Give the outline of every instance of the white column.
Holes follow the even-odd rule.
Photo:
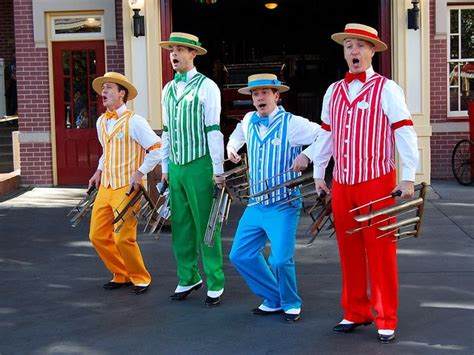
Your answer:
[[[419,5],[420,9],[420,30],[408,29],[407,9],[412,8],[411,0],[401,0],[392,2],[392,67],[393,80],[399,84],[404,90],[407,102],[418,137],[420,160],[416,176],[417,183],[423,181],[430,183],[431,176],[430,171],[430,138],[431,134],[430,117],[430,89],[429,84],[430,80],[429,45],[429,0],[421,0]],[[400,173],[400,161],[397,166]]]

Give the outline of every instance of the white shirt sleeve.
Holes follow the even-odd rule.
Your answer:
[[[99,159],[97,170],[103,171],[104,163],[104,159],[105,159],[103,150],[104,145],[102,139],[101,129],[100,124],[102,117],[101,115],[98,120],[96,122],[96,126],[98,137],[98,139],[101,145],[102,149],[102,154],[100,158]]]
[[[160,153],[162,161],[162,173],[166,175],[169,171],[169,156],[170,152],[169,141],[169,132],[165,132],[164,129],[161,138],[162,142],[161,143]],[[162,118],[163,128],[168,127],[168,115],[164,101],[164,97],[166,97],[166,92],[169,87],[168,83],[163,90],[162,95],[163,99],[162,100]]]
[[[206,79],[201,89],[201,98],[204,104],[205,123],[205,127],[209,127],[220,124],[221,102],[221,97],[219,88],[212,80]],[[224,139],[223,135],[220,130],[213,130],[207,133],[207,138],[209,150],[213,166],[213,171],[214,175],[218,175],[224,173]]]
[[[315,178],[324,179],[326,168],[331,158],[333,152],[332,145],[332,132],[323,129],[317,140],[302,152],[313,162],[313,177]],[[329,86],[324,96],[321,115],[321,121],[327,125],[330,125],[329,108],[330,99],[332,95],[334,83]]]
[[[312,144],[322,132],[323,130],[319,124],[312,122],[307,119],[297,115],[293,115],[292,119],[289,121],[288,130],[288,139],[291,146],[308,145]]]
[[[402,162],[402,169],[401,180],[415,181],[416,171],[418,164],[419,155],[416,132],[412,126],[406,126],[408,125],[395,129],[394,134],[396,147]],[[387,116],[391,125],[392,124],[403,120],[407,120],[411,119],[411,115],[406,104],[403,89],[391,80],[387,80],[382,91],[382,109]]]
[[[161,142],[160,138],[154,132],[151,128],[147,121],[142,117],[136,114],[134,114],[130,119],[130,135],[132,139],[133,139],[145,149],[152,147],[152,146]],[[142,164],[138,170],[145,175],[154,169],[156,165],[160,162],[160,149],[154,149],[145,154],[144,160]]]

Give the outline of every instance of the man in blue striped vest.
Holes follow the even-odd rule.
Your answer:
[[[262,304],[250,312],[255,315],[264,315],[283,313],[284,319],[290,322],[297,321],[300,317],[302,301],[298,294],[293,256],[295,243],[295,236],[300,214],[301,202],[283,204],[284,201],[299,194],[299,189],[289,190],[282,188],[251,199],[239,223],[230,255],[230,260],[243,277],[252,291],[263,299]],[[302,117],[291,114],[277,105],[281,92],[289,91],[289,87],[281,84],[273,74],[257,74],[248,77],[248,86],[237,90],[242,94],[251,95],[256,111],[247,113],[231,135],[227,147],[228,157],[235,162],[240,160],[238,150],[246,143],[249,166],[250,194],[256,196],[260,192],[298,176],[295,165],[301,152],[301,146],[313,143],[322,131],[319,125]],[[261,252],[268,240],[271,245],[271,254],[269,258],[270,267]]]
[[[216,232],[214,247],[208,247],[203,242],[204,236],[212,205],[214,184],[224,184],[223,171],[224,151],[223,136],[219,127],[221,106],[220,91],[214,82],[197,71],[194,65],[194,58],[207,52],[201,45],[196,36],[185,33],[173,32],[168,41],[159,42],[162,48],[169,50],[172,67],[176,71],[175,78],[164,87],[162,105],[163,110],[162,161],[163,181],[168,181],[170,189],[171,219],[173,249],[177,263],[178,284],[174,293],[169,297],[169,301],[183,301],[190,293],[202,287],[202,280],[198,270],[198,257],[201,250],[208,290],[204,306],[211,307],[219,305],[224,288],[224,279],[220,230]]]

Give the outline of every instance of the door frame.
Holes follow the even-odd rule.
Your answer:
[[[104,51],[105,71],[107,71],[107,65],[108,61],[107,56],[107,41],[105,37],[88,38],[85,34],[83,38],[75,38],[59,40],[53,40],[51,37],[51,18],[61,16],[88,15],[94,16],[95,15],[103,15],[104,11],[80,11],[76,12],[58,12],[46,13],[46,26],[48,61],[49,102],[50,116],[50,133],[49,131],[51,145],[52,163],[53,186],[58,186],[58,169],[57,165],[58,163],[56,151],[57,151],[55,116],[54,80],[52,42],[92,41],[103,40],[104,42]]]

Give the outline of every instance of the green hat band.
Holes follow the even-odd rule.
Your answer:
[[[170,37],[169,40],[171,42],[181,42],[183,43],[190,44],[201,47],[201,43],[200,42],[185,38],[181,37]]]

